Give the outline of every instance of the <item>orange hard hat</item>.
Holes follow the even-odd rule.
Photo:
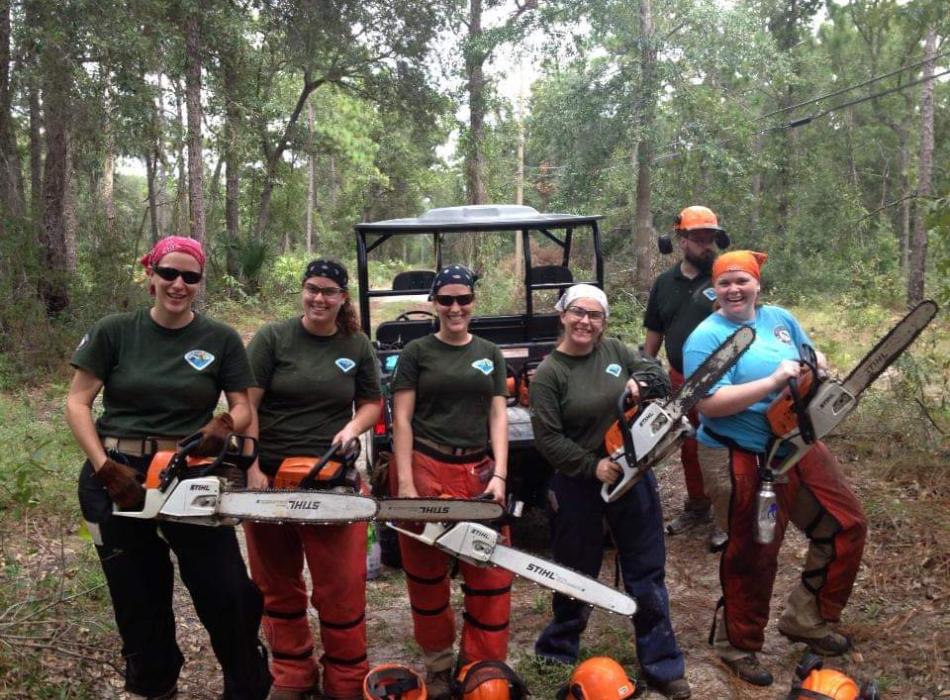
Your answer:
[[[682,210],[676,219],[674,228],[678,231],[685,232],[698,230],[725,231],[719,226],[716,214],[710,209],[704,206],[691,206]]]
[[[383,664],[374,668],[366,675],[363,685],[363,694],[364,700],[427,700],[428,696],[424,680],[419,673],[408,667],[394,664]]]
[[[811,653],[806,653],[795,670],[799,681],[795,682],[786,700],[880,700],[879,689],[874,681],[867,682],[859,686],[856,681],[840,671],[823,668],[823,660]]]
[[[529,694],[524,681],[509,667],[501,661],[480,661],[467,664],[460,669],[453,685],[453,697],[457,700],[520,700]]]
[[[636,690],[636,684],[630,680],[621,665],[616,661],[608,657],[592,657],[579,664],[574,670],[570,678],[564,697],[571,700],[621,700],[633,697]]]

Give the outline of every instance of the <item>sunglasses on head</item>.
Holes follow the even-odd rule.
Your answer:
[[[435,294],[434,298],[437,304],[444,307],[451,307],[453,303],[457,303],[461,306],[466,306],[472,303],[474,299],[474,293],[467,293],[469,294],[455,295]]]
[[[156,266],[152,269],[159,277],[166,281],[172,282],[180,276],[186,284],[198,284],[202,278],[202,272],[186,271],[171,267]]]

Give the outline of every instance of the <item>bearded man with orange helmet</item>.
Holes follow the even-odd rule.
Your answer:
[[[677,391],[684,383],[682,347],[689,335],[712,311],[715,300],[710,273],[718,250],[729,246],[729,239],[713,211],[704,206],[688,206],[675,218],[674,229],[681,259],[657,277],[651,290],[644,318],[646,333],[644,350],[650,357],[657,357],[661,347],[665,347],[673,392]],[[688,438],[681,445],[681,458],[685,479],[686,495],[683,512],[667,525],[667,532],[673,536],[710,521],[711,500],[706,491],[700,466],[696,439]],[[711,551],[720,551],[725,545],[725,513],[717,513],[717,520],[710,530],[709,544]],[[666,235],[658,241],[661,252],[672,252],[674,244]],[[687,415],[696,428],[699,424],[698,413],[694,410]]]

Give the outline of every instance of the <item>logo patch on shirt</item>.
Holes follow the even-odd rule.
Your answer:
[[[715,291],[712,287],[708,287],[701,293],[710,301],[716,301],[716,295]]]
[[[336,359],[334,364],[344,373],[348,372],[356,366],[356,363],[352,359],[344,357]]]
[[[620,365],[615,363],[612,363],[605,368],[605,372],[615,377],[619,377],[622,369]]]
[[[493,361],[487,358],[482,358],[472,363],[471,366],[481,372],[486,376],[491,374],[494,368],[494,364]]]
[[[196,370],[201,371],[212,364],[216,359],[214,355],[204,350],[197,349],[187,352],[184,356],[185,361]]]
[[[792,342],[791,335],[788,329],[784,326],[779,325],[775,327],[773,332],[776,338],[780,341],[786,344],[791,344]]]

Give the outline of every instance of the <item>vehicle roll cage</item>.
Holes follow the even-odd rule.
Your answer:
[[[521,236],[524,261],[525,318],[530,319],[535,315],[533,296],[535,292],[547,290],[562,290],[579,283],[592,284],[604,289],[603,259],[598,221],[604,217],[563,214],[541,214],[529,207],[510,205],[481,205],[430,210],[418,218],[397,219],[356,225],[358,281],[360,286],[359,305],[361,328],[369,336],[371,332],[370,301],[374,298],[415,295],[428,296],[428,289],[369,289],[368,254],[395,235],[431,235],[437,270],[443,268],[442,247],[444,233],[484,233],[515,232]],[[532,231],[537,232],[560,247],[562,252],[560,268],[568,270],[575,229],[590,227],[594,252],[594,280],[574,280],[571,275],[561,275],[549,268],[546,274],[540,273],[544,268],[533,268],[530,244]],[[554,233],[558,229],[563,229],[563,238]],[[542,281],[535,281],[536,276],[542,277]]]

